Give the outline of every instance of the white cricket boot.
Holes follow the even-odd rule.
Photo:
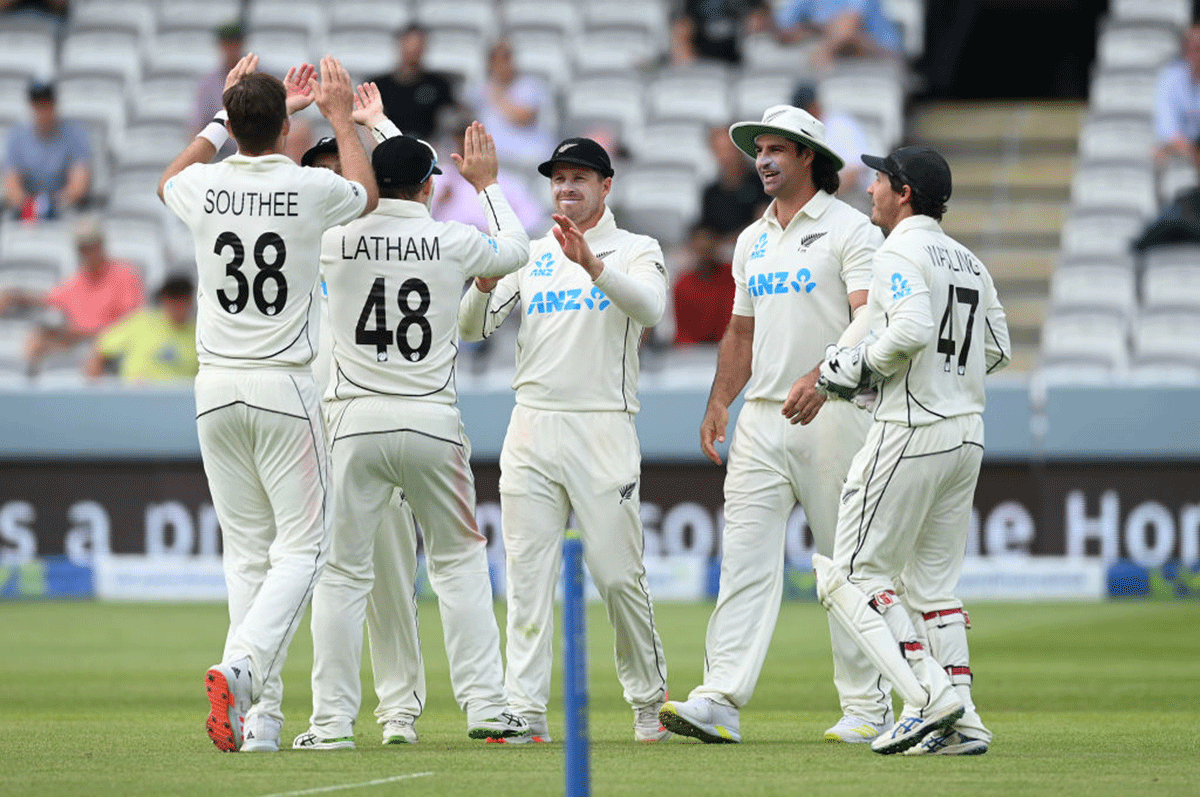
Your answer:
[[[685,701],[666,701],[659,712],[659,719],[665,728],[674,733],[699,739],[706,743],[737,743],[741,741],[738,709],[718,703],[707,698],[696,698]]]
[[[415,721],[412,717],[403,716],[387,720],[382,726],[383,745],[408,744],[417,744],[418,738],[415,729]]]
[[[245,722],[244,739],[241,752],[278,752],[280,748],[280,740],[282,723],[277,719],[261,715],[253,714]]]
[[[297,750],[328,750],[355,749],[356,747],[353,735],[338,737],[325,737],[310,726],[310,729],[296,736],[291,747]]]
[[[824,738],[828,741],[850,743],[870,743],[882,733],[891,729],[894,725],[894,714],[890,707],[881,722],[877,723],[849,714],[844,715],[836,724],[825,731]]]
[[[664,703],[657,703],[635,709],[634,736],[637,742],[655,742],[668,740],[672,734],[663,724],[658,714]]]

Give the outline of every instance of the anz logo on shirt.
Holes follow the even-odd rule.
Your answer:
[[[894,273],[891,277],[891,284],[893,300],[897,300],[911,295],[912,291],[906,279],[899,273]]]
[[[751,261],[765,257],[766,253],[768,236],[766,232],[763,232],[756,242],[748,259]]]
[[[554,259],[551,253],[545,253],[536,260],[530,273],[534,277],[551,277],[553,274]]]
[[[485,239],[492,249],[495,254],[499,255],[499,249],[497,241],[492,237],[485,233],[481,233],[482,237]]]
[[[794,293],[811,293],[817,286],[809,269],[801,268],[793,275],[787,271],[761,273],[748,275],[748,292],[753,297]]]
[[[589,295],[584,296],[581,288],[553,291],[538,291],[530,300],[527,315],[544,314],[585,310],[594,310],[602,311],[608,307],[611,303],[600,289],[593,286]]]

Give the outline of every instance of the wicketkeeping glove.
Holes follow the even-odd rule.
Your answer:
[[[826,357],[820,368],[820,374],[816,386],[818,391],[830,398],[850,400],[860,393],[870,389],[878,380],[878,375],[872,371],[866,361],[865,354],[868,342],[865,340],[852,347],[839,348],[831,343],[826,350]]]

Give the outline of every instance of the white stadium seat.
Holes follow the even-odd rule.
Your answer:
[[[1112,368],[1123,368],[1128,362],[1129,351],[1127,323],[1123,316],[1105,313],[1070,313],[1050,316],[1045,322],[1042,332],[1042,348],[1043,362],[1090,362]]]
[[[1116,313],[1126,317],[1131,317],[1137,305],[1135,274],[1130,269],[1114,265],[1093,264],[1058,267],[1051,278],[1050,289],[1052,312],[1060,312],[1068,310],[1098,310]]]

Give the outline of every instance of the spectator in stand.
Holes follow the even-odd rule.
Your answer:
[[[189,277],[180,275],[167,278],[156,295],[157,307],[142,309],[104,330],[98,337],[85,367],[85,375],[94,379],[106,373],[117,373],[123,380],[138,382],[195,378],[198,368],[195,334],[194,301],[195,286]]]
[[[483,232],[490,230],[477,192],[456,169],[447,169],[439,178],[434,187],[431,215],[438,221],[456,221],[474,226]],[[496,181],[527,233],[541,235],[546,229],[545,210],[530,193],[522,181],[513,177],[502,169]],[[440,141],[439,150],[462,155],[464,135],[470,123],[460,122],[453,133]],[[484,123],[490,133],[492,128]],[[553,148],[552,142],[546,149]]]
[[[873,173],[861,162],[861,155],[867,151],[866,135],[859,121],[851,115],[836,111],[827,112],[820,102],[816,86],[810,83],[802,83],[795,89],[792,105],[804,110],[825,124],[825,141],[827,146],[844,159],[845,165],[839,173],[841,183],[837,196],[852,204],[865,198],[869,206],[869,197],[865,192],[873,180]]]
[[[1154,119],[1160,160],[1176,155],[1186,158],[1192,163],[1200,159],[1200,151],[1197,147],[1197,140],[1200,136],[1200,24],[1192,24],[1184,34],[1182,58],[1163,67],[1159,74]]]
[[[67,20],[68,14],[68,0],[0,0],[0,13],[10,17],[30,17],[49,22],[61,28]]]
[[[776,23],[781,41],[791,43],[819,36],[818,45],[812,55],[812,66],[819,70],[828,69],[840,56],[867,56],[899,59],[903,53],[903,42],[898,28],[884,13],[881,0],[788,0],[777,8]]]
[[[132,265],[106,257],[103,244],[103,234],[96,219],[84,218],[78,221],[76,228],[76,242],[80,257],[77,273],[45,295],[18,290],[0,291],[0,317],[14,308],[37,308],[49,311],[27,339],[26,349],[27,367],[30,376],[39,372],[43,360],[48,353],[71,349],[94,336],[142,305],[143,289],[141,277]]]
[[[672,64],[689,64],[701,59],[712,59],[737,64],[741,62],[740,39],[745,34],[762,32],[770,29],[770,4],[765,0],[683,0],[682,5],[673,14],[670,31],[670,59]]]
[[[710,131],[710,146],[717,163],[717,178],[703,189],[701,205],[701,222],[718,233],[724,243],[731,244],[738,234],[751,222],[759,218],[770,201],[755,170],[753,161],[748,159],[732,142],[724,127],[713,127]]]
[[[426,29],[415,23],[400,30],[396,35],[399,52],[399,61],[392,72],[370,78],[376,84],[383,101],[386,114],[404,134],[431,141],[439,127],[441,114],[459,106],[451,81],[444,75],[427,71],[422,64],[426,43]]]
[[[678,279],[673,288],[673,300],[676,331],[674,344],[681,345],[704,343],[719,344],[731,317],[735,288],[731,264],[719,255],[720,235],[702,221],[694,224],[690,232],[688,253],[692,261],[690,268]]]
[[[521,165],[537,166],[558,139],[555,118],[554,97],[545,82],[535,76],[518,74],[511,44],[502,39],[493,45],[489,52],[486,80],[468,87],[464,98],[493,137],[497,151],[504,159]]]
[[[191,121],[193,130],[197,132],[205,128],[222,109],[222,95],[227,74],[240,60],[244,54],[244,28],[239,21],[230,21],[215,28],[214,33],[216,44],[220,54],[220,61],[212,71],[202,77],[197,86],[194,109]],[[236,145],[231,137],[218,152],[219,158],[224,158],[236,151]]]
[[[11,212],[28,221],[57,218],[77,210],[87,198],[91,181],[92,157],[87,134],[83,127],[72,121],[60,118],[57,112],[55,89],[53,84],[36,80],[30,83],[28,95],[33,118],[30,123],[15,126],[9,135],[4,183],[5,204]]]

